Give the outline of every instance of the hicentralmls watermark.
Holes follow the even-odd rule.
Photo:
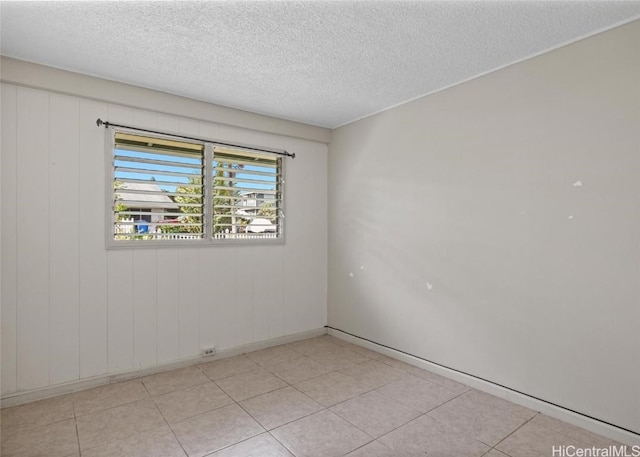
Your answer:
[[[552,457],[640,457],[640,445],[628,446],[624,445],[601,447],[582,447],[571,445],[554,445],[552,448]]]

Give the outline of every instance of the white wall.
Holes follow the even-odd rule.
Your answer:
[[[109,373],[118,373],[197,356],[202,348],[214,346],[219,350],[323,327],[326,322],[327,231],[326,226],[327,145],[317,142],[276,135],[43,90],[2,83],[2,165],[1,170],[2,246],[2,396]],[[167,249],[105,250],[105,129],[95,126],[96,119],[191,135],[286,149],[297,154],[295,159],[286,161],[286,243],[282,245]],[[172,96],[166,110],[183,111],[194,102]],[[110,88],[111,83],[93,79],[94,87]],[[247,113],[253,125],[260,126],[260,117]],[[292,123],[292,134],[305,131]],[[265,131],[273,120],[264,118]],[[142,89],[147,97],[157,97]],[[287,126],[279,122],[279,131]],[[99,96],[109,98],[108,91]]]
[[[640,22],[635,22],[335,130],[329,154],[329,325],[640,433],[640,51]]]

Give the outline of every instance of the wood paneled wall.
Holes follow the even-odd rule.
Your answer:
[[[214,346],[219,350],[322,327],[326,322],[327,228],[327,147],[323,144],[216,124],[2,83],[2,148],[1,187],[2,229],[2,396],[109,373],[118,373],[197,356],[203,348]],[[282,245],[105,250],[105,130],[94,125],[98,117],[117,123],[296,151],[296,159],[286,161],[286,243]]]

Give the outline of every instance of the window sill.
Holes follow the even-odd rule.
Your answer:
[[[283,236],[278,238],[219,239],[181,240],[157,240],[144,240],[140,241],[132,240],[124,240],[120,241],[108,240],[106,246],[106,250],[135,249],[140,249],[151,248],[155,249],[172,248],[201,248],[231,246],[237,247],[240,246],[254,246],[285,245],[285,240]]]

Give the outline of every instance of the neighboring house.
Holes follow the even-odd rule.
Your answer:
[[[275,233],[277,229],[277,226],[271,223],[268,219],[262,218],[255,218],[246,226],[245,231],[251,233],[265,233],[263,232]]]
[[[163,191],[158,185],[151,183],[122,183],[122,186],[117,190],[116,195],[118,202],[127,207],[127,211],[140,213],[130,216],[137,221],[144,221],[153,224],[167,220],[175,219],[181,215],[180,209],[180,205],[172,200],[168,195],[164,195]],[[175,216],[171,215],[175,212]]]
[[[275,206],[275,196],[272,194],[267,194],[259,192],[245,192],[240,195],[246,199],[240,200],[240,206],[245,207],[244,209],[239,210],[235,213],[252,221],[245,227],[245,231],[253,233],[276,232],[277,227],[267,219],[262,217],[257,217],[260,210],[260,206],[266,205]]]
[[[270,204],[275,207],[275,196],[272,194],[268,194],[257,192],[246,192],[241,194],[242,198],[243,197],[247,199],[240,200],[240,206],[246,207],[246,209],[240,210],[244,214],[253,216],[257,215],[259,211],[259,207],[265,204]]]

